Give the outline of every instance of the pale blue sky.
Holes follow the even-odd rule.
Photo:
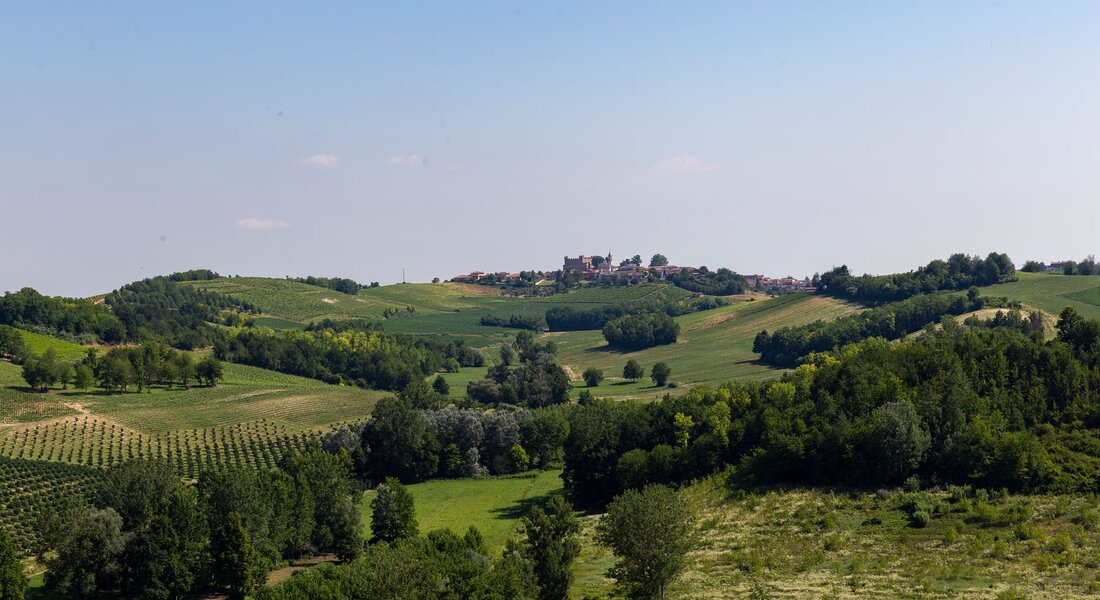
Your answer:
[[[663,252],[676,264],[726,266],[742,272],[805,275],[845,262],[858,272],[902,271],[954,251],[1006,251],[1015,259],[1079,258],[1097,250],[1100,172],[1100,3],[947,2],[783,3],[508,3],[12,2],[0,14],[0,207],[3,214],[0,291],[31,285],[49,294],[88,295],[146,276],[202,266],[227,274],[346,276],[365,281],[427,280],[468,271],[558,267],[563,254],[615,252],[616,257]]]

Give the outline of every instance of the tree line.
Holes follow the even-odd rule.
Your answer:
[[[940,293],[914,296],[905,300],[889,303],[828,322],[820,320],[800,326],[787,326],[773,332],[762,331],[754,338],[753,351],[760,353],[762,362],[778,366],[793,367],[813,352],[825,352],[871,337],[897,339],[936,323],[944,316],[955,316],[989,307],[1001,307],[1008,308],[1014,305],[1005,298],[995,298],[980,296],[977,288],[971,288],[967,295]],[[1042,320],[1037,313],[1029,321],[1041,330]]]
[[[271,330],[241,329],[233,330],[215,343],[214,352],[219,359],[316,379],[335,384],[340,383],[391,390],[401,389],[431,373],[456,370],[461,366],[480,366],[485,363],[483,356],[460,340],[445,343],[437,339],[385,333],[378,325],[359,322],[328,322],[302,331],[275,332]]]
[[[547,325],[545,319],[540,315],[527,315],[513,314],[506,318],[501,317],[494,315],[485,315],[481,317],[479,321],[480,325],[485,326],[501,327],[527,330],[535,332],[540,332],[547,329]]]
[[[662,313],[672,317],[709,310],[728,305],[730,300],[723,298],[706,297],[669,302],[648,302],[644,300],[627,303],[620,303],[588,308],[578,308],[570,305],[554,307],[547,310],[545,317],[547,328],[551,331],[574,331],[602,329],[608,322],[626,316],[649,312]]]
[[[1093,255],[1089,255],[1084,259],[1079,262],[1073,261],[1065,261],[1061,263],[1061,273],[1065,275],[1080,275],[1085,276],[1096,275],[1100,275],[1100,266]],[[1024,272],[1035,273],[1045,272],[1048,267],[1045,263],[1033,260],[1029,260],[1019,269]]]
[[[504,343],[500,350],[501,362],[489,368],[485,378],[470,382],[467,386],[467,396],[475,402],[487,405],[507,404],[536,408],[568,402],[570,385],[569,376],[557,361],[557,348],[553,341],[538,343],[531,331],[519,331],[513,343]]]
[[[614,348],[624,350],[637,350],[655,346],[675,343],[679,334],[680,326],[668,314],[658,313],[641,313],[617,318],[605,324],[602,330],[603,335],[609,345]]]
[[[377,284],[367,285],[361,284],[354,280],[349,278],[308,276],[303,278],[301,277],[292,278],[287,276],[287,280],[332,290],[351,295],[357,294],[360,289],[364,289],[368,287],[377,287]]]
[[[84,357],[72,363],[61,360],[54,348],[48,348],[41,354],[30,353],[16,354],[11,357],[14,364],[22,366],[21,374],[28,386],[41,392],[58,385],[65,389],[70,385],[84,392],[96,385],[108,392],[125,392],[133,385],[139,393],[155,384],[188,387],[194,382],[212,387],[224,377],[224,368],[221,362],[212,356],[207,355],[196,361],[186,352],[177,351],[158,342],[146,342],[140,346],[127,348],[111,348],[101,356],[96,348],[88,349]],[[0,355],[4,354],[1,342]]]
[[[814,277],[813,283],[821,293],[865,303],[893,302],[906,299],[919,294],[927,294],[939,291],[953,291],[964,290],[974,286],[985,286],[1015,280],[1015,266],[1005,253],[990,253],[985,259],[960,253],[951,255],[947,260],[933,260],[927,265],[910,272],[876,276],[869,275],[853,276],[845,265]]]
[[[0,323],[84,343],[135,343],[151,340],[161,340],[174,347],[188,350],[211,345],[219,333],[210,323],[222,321],[222,314],[257,312],[256,307],[245,301],[179,283],[217,277],[212,271],[200,270],[162,276],[131,283],[105,296],[101,303],[80,299],[47,297],[30,288],[4,294],[0,299]]]
[[[287,559],[329,551],[348,561],[362,554],[364,542],[358,507],[360,490],[351,478],[351,460],[346,456],[312,449],[300,454],[290,454],[275,469],[205,472],[194,485],[183,483],[167,463],[147,460],[130,461],[108,469],[90,505],[67,499],[58,510],[42,515],[37,524],[40,534],[39,546],[34,549],[40,563],[46,566],[45,586],[54,593],[67,598],[89,598],[107,595],[129,598],[179,598],[205,592],[225,593],[234,599],[244,598],[265,582],[267,572]]]
[[[692,388],[686,395],[646,404],[593,401],[574,408],[569,414],[569,432],[564,445],[564,478],[574,500],[583,505],[601,505],[623,491],[654,483],[674,484],[730,467],[737,485],[782,483],[869,486],[900,483],[912,477],[931,483],[954,483],[1027,492],[1083,493],[1100,486],[1100,451],[1096,450],[1093,430],[1100,425],[1100,321],[1088,321],[1069,308],[1060,316],[1056,340],[1010,327],[967,328],[947,318],[940,329],[892,343],[874,337],[822,355],[776,381],[725,384],[717,388]]]

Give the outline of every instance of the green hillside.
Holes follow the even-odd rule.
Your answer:
[[[994,296],[1004,296],[1019,301],[1024,305],[1040,309],[1056,317],[1066,306],[1071,306],[1084,316],[1091,319],[1100,319],[1100,276],[1069,276],[1057,274],[1031,273],[1017,272],[1019,280],[1015,282],[991,286],[982,289],[983,295]]]
[[[671,390],[653,387],[648,378],[632,383],[621,380],[622,367],[629,359],[634,359],[647,369],[657,362],[666,362],[672,369],[672,380],[680,384],[716,384],[733,379],[758,379],[777,376],[778,371],[757,362],[752,347],[755,336],[762,330],[808,323],[818,320],[831,320],[858,310],[857,305],[821,296],[793,295],[739,303],[709,311],[678,317],[681,328],[680,340],[675,344],[631,352],[623,352],[611,349],[598,331],[552,333],[545,336],[558,344],[562,362],[571,368],[578,381],[584,369],[594,366],[603,369],[608,379],[592,391],[596,396],[657,396]],[[575,381],[574,393],[579,393],[583,382]]]

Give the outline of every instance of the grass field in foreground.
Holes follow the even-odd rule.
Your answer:
[[[666,362],[672,369],[672,381],[688,385],[715,384],[734,379],[756,379],[772,377],[781,372],[756,362],[757,355],[751,351],[754,338],[762,330],[803,324],[819,320],[828,321],[859,310],[857,306],[830,298],[819,296],[794,295],[741,303],[676,318],[682,328],[678,343],[631,352],[621,352],[608,347],[600,331],[567,332],[546,334],[544,338],[557,342],[562,363],[568,365],[576,377],[574,395],[584,388],[580,376],[587,367],[594,366],[602,369],[607,380],[592,391],[597,396],[651,397],[663,395],[668,389],[655,387],[647,377],[637,382],[622,382],[622,368],[629,359],[636,359],[646,370],[657,362]]]
[[[424,533],[436,529],[450,529],[461,535],[472,525],[478,528],[494,556],[502,549],[506,540],[516,534],[520,519],[532,507],[549,500],[551,496],[562,492],[561,470],[531,472],[508,476],[477,479],[438,480],[407,486],[414,498],[416,515],[420,531]],[[370,535],[371,500],[374,495],[373,491],[365,493],[360,506],[369,539]]]
[[[1038,308],[1056,317],[1066,306],[1071,306],[1085,317],[1092,319],[1100,319],[1100,276],[1068,276],[1057,274],[1042,274],[1018,272],[1019,281],[982,288],[982,296],[1005,296],[1026,305]]]

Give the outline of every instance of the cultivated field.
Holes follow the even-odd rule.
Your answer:
[[[989,296],[1005,296],[1017,300],[1026,305],[1038,308],[1056,318],[1063,308],[1071,306],[1085,317],[1091,319],[1100,319],[1100,276],[1068,276],[1056,274],[1039,274],[1018,272],[1019,281],[982,288],[982,294]]]

